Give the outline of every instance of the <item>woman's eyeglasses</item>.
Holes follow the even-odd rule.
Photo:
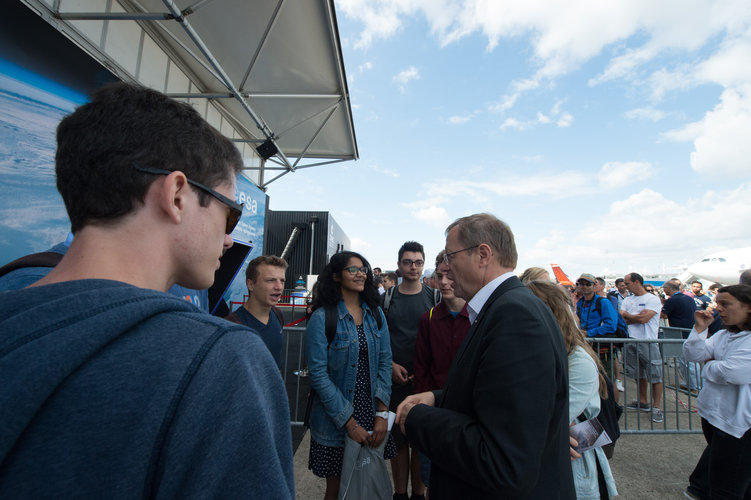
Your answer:
[[[360,267],[354,266],[350,266],[343,269],[347,271],[352,275],[356,275],[358,272],[362,272],[363,274],[367,274],[369,269],[365,266]]]

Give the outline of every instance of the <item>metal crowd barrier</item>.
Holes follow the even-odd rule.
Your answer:
[[[619,421],[622,434],[701,434],[700,418],[696,413],[695,403],[698,390],[691,390],[687,381],[681,377],[683,333],[690,330],[661,327],[659,340],[596,338],[588,338],[596,352],[601,349],[607,350],[609,363],[605,368],[612,375],[615,363],[620,363],[620,377],[624,386],[624,391],[620,393],[618,402],[623,408],[623,413]],[[622,348],[614,345],[651,344],[657,344],[660,348],[660,363],[663,381],[661,410],[663,414],[663,423],[652,422],[651,411],[629,410],[626,406],[631,400],[639,400],[638,384],[625,376]],[[292,426],[302,426],[310,384],[307,374],[307,364],[304,352],[305,326],[284,327],[282,374],[288,394]],[[699,390],[701,387],[701,363],[685,363],[687,373],[694,376],[694,382]],[[647,382],[647,401],[652,402],[652,384]]]
[[[308,392],[310,387],[307,372],[307,364],[304,351],[305,331],[305,326],[292,326],[283,328],[284,337],[282,367],[282,376],[287,392],[289,401],[291,422],[292,426],[302,426],[305,412]]]
[[[701,387],[701,363],[686,363],[682,356],[683,333],[689,333],[690,329],[661,327],[658,340],[598,338],[588,338],[596,352],[601,351],[610,366],[605,366],[612,380],[616,362],[619,363],[620,375],[625,390],[620,393],[618,402],[624,408],[619,423],[622,434],[697,434],[702,432],[700,418],[696,412],[696,398]],[[624,351],[628,345],[657,344],[660,352],[660,365],[662,373],[662,400],[659,406],[663,415],[663,422],[652,422],[653,386],[648,380],[646,387],[646,399],[650,406],[649,410],[628,409],[627,405],[634,400],[640,401],[638,382],[625,376]],[[641,367],[637,356],[636,370]]]

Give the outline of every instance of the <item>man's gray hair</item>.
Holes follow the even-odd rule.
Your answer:
[[[493,215],[485,213],[481,213],[460,218],[451,223],[446,230],[446,236],[452,229],[457,228],[457,238],[464,248],[478,246],[483,243],[490,246],[497,260],[502,267],[513,269],[517,266],[518,257],[513,234],[508,225]]]

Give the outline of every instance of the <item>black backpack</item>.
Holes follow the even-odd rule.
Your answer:
[[[617,323],[615,332],[606,334],[600,336],[607,337],[624,338],[628,338],[628,327],[624,319],[616,309]],[[595,311],[602,316],[602,311],[601,300],[607,300],[599,296],[595,296]],[[581,309],[577,310],[577,315],[581,323]]]

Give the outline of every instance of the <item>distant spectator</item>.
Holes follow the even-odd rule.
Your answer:
[[[659,423],[664,421],[660,406],[663,391],[662,374],[662,356],[656,343],[641,343],[639,344],[627,344],[624,348],[624,364],[626,375],[638,381],[637,399],[626,405],[630,409],[636,409],[646,412],[651,412],[652,422]],[[660,300],[655,295],[647,293],[642,276],[637,273],[629,273],[624,278],[626,286],[632,294],[624,300],[621,313],[628,325],[629,337],[637,339],[658,339],[659,317],[662,308]],[[652,392],[653,406],[647,402],[648,397],[647,382],[652,383]]]
[[[383,284],[384,292],[396,285],[398,280],[396,272],[387,272],[382,275],[383,280]]]
[[[594,292],[597,296],[605,298],[607,297],[607,294],[605,289],[606,285],[604,278],[600,277],[596,277],[596,282],[594,286]]]
[[[376,276],[374,273],[374,285],[377,289],[379,293],[379,295],[384,295],[385,291],[383,284],[383,276],[381,275]]]
[[[696,305],[693,299],[682,292],[681,282],[674,278],[665,282],[662,287],[668,297],[663,306],[661,313],[661,317],[667,319],[671,327],[691,329],[694,324],[694,313],[696,310]],[[683,337],[687,338],[688,332]]]
[[[708,307],[711,302],[711,298],[703,292],[703,286],[702,281],[694,280],[691,285],[693,295],[697,310],[704,310]]]
[[[739,283],[742,284],[751,285],[751,269],[749,269],[742,272],[739,278]]]
[[[380,276],[382,273],[382,269],[379,267],[375,267],[373,270],[373,274],[374,278]]]
[[[551,281],[551,278],[547,270],[541,267],[530,267],[525,270],[519,277],[523,284],[527,284],[528,282],[536,280],[540,280]]]

